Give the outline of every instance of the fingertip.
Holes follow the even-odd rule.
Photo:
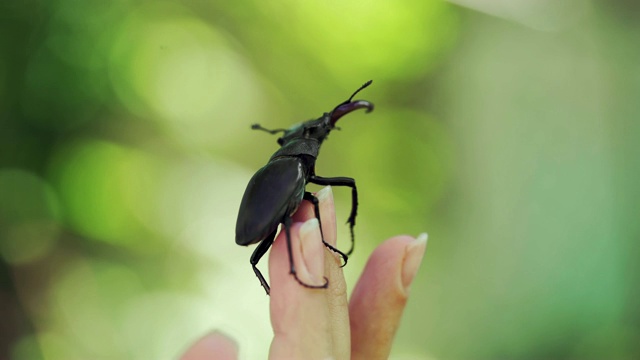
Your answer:
[[[427,233],[423,233],[406,245],[405,250],[405,254],[402,265],[401,279],[405,293],[408,295],[409,288],[419,269],[423,259],[427,245],[428,235]]]
[[[329,184],[329,186],[326,186],[317,192],[316,195],[320,203],[329,201],[333,203],[333,197],[332,188]]]
[[[221,360],[234,360],[238,358],[238,344],[232,339],[219,331],[213,331],[196,341],[180,358],[180,360],[202,360],[213,359],[213,358]]]
[[[380,288],[385,287],[387,292],[392,289],[404,297],[408,296],[408,290],[419,269],[423,259],[427,243],[428,234],[424,233],[415,238],[408,235],[401,235],[390,238],[377,247],[371,255],[363,273],[365,283],[368,276],[377,279],[366,286],[375,287],[376,292]]]
[[[351,316],[350,320],[352,335],[352,358],[387,358],[408,297],[408,287],[413,280],[420,266],[426,245],[426,236],[422,235],[417,238],[406,235],[400,235],[387,240],[377,247],[371,255],[366,265],[362,275],[353,291],[349,306]],[[369,346],[371,339],[376,339],[376,346]]]

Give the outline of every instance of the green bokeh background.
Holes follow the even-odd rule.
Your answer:
[[[268,301],[247,262],[253,249],[236,246],[233,240],[238,206],[248,179],[276,149],[275,137],[248,129],[253,122],[274,129],[316,117],[347,98],[366,79],[375,82],[358,96],[376,103],[375,112],[351,114],[325,144],[316,169],[322,176],[353,176],[361,194],[356,251],[345,270],[351,287],[375,246],[393,234],[429,232],[430,238],[424,263],[417,277],[392,354],[393,359],[631,359],[640,357],[640,266],[638,261],[640,233],[640,8],[634,1],[540,0],[496,1],[480,0],[314,1],[141,1],[37,0],[0,2],[0,359],[175,359],[191,341],[216,328],[238,339],[243,359],[264,358],[269,345]],[[335,189],[338,216],[347,218],[350,202],[349,190]],[[340,239],[349,239],[347,226],[338,230]]]

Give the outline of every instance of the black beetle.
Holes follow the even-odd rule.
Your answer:
[[[256,265],[271,246],[275,238],[278,226],[281,222],[285,228],[290,266],[290,272],[299,284],[309,288],[325,288],[329,285],[326,277],[323,285],[308,285],[297,278],[291,251],[290,228],[292,222],[291,217],[303,200],[308,200],[314,205],[315,215],[321,225],[319,213],[318,199],[304,188],[308,182],[320,185],[347,186],[352,188],[352,209],[347,222],[350,226],[352,245],[347,255],[353,251],[353,229],[357,212],[357,191],[354,179],[346,177],[325,178],[315,175],[315,163],[322,143],[341,117],[357,109],[366,108],[368,113],[373,110],[373,104],[363,100],[351,101],[357,93],[371,84],[371,79],[353,93],[350,98],[337,106],[330,113],[324,113],[320,118],[295,125],[288,129],[268,130],[257,124],[252,125],[252,129],[262,130],[274,134],[282,132],[283,136],[278,139],[280,149],[272,155],[267,164],[254,175],[249,182],[242,199],[236,225],[236,244],[245,246],[259,243],[249,260],[254,271],[268,295],[271,289]],[[330,249],[340,254],[344,260],[343,267],[349,257],[324,241],[323,235],[322,242]]]

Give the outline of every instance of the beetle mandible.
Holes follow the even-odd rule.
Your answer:
[[[266,129],[258,124],[252,125],[252,129],[261,130],[274,134],[284,133],[277,141],[281,148],[272,155],[267,164],[252,177],[247,186],[240,205],[236,228],[236,244],[245,246],[259,243],[250,259],[253,270],[268,295],[270,291],[269,285],[257,267],[258,262],[271,246],[275,238],[278,226],[282,222],[286,235],[287,247],[290,266],[290,273],[298,283],[309,288],[328,288],[328,278],[322,285],[313,285],[302,282],[297,276],[292,256],[290,230],[292,222],[291,217],[298,208],[303,199],[309,201],[314,205],[315,215],[319,222],[322,239],[325,246],[341,255],[345,266],[349,255],[353,251],[354,237],[353,229],[357,213],[357,191],[354,179],[346,177],[320,177],[315,174],[315,163],[322,143],[341,117],[355,110],[365,108],[367,113],[373,110],[373,104],[364,100],[351,101],[357,93],[371,84],[373,80],[369,80],[353,93],[349,99],[336,106],[333,110],[314,120],[310,120],[287,129]],[[319,211],[318,199],[304,188],[308,182],[320,185],[346,186],[352,189],[352,209],[347,222],[350,226],[351,238],[351,249],[345,254],[324,241]]]

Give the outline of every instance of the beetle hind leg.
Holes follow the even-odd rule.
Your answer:
[[[305,192],[303,198],[304,199],[312,203],[314,207],[315,216],[318,221],[321,235],[322,242],[327,248],[341,256],[343,260],[342,268],[347,264],[348,260],[348,256],[338,249],[325,241],[324,237],[320,215],[319,206],[319,201],[317,197],[313,194],[309,192]]]
[[[257,267],[258,263],[264,254],[266,253],[273,243],[276,235],[277,227],[269,236],[259,243],[257,247],[254,251],[250,259],[251,264],[254,272],[268,295],[270,294],[270,287],[266,280],[260,271]]]

